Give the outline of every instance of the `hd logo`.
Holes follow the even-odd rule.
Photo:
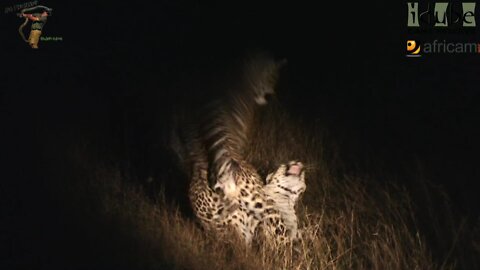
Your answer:
[[[420,44],[416,44],[418,43],[414,40],[407,40],[407,52],[406,56],[409,57],[419,57],[421,56],[420,51],[421,53],[421,48]]]

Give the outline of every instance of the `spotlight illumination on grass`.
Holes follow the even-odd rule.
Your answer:
[[[302,124],[291,120],[276,108],[265,112],[257,124],[247,157],[264,174],[282,162],[294,159],[302,160],[307,165],[307,191],[299,207],[300,223],[303,239],[296,248],[269,246],[258,242],[250,249],[245,249],[240,239],[222,239],[206,236],[192,218],[182,213],[162,188],[153,199],[145,193],[146,185],[134,180],[134,176],[122,176],[121,166],[102,161],[102,157],[94,155],[85,148],[74,147],[70,152],[70,162],[75,173],[68,182],[68,186],[58,188],[72,206],[72,211],[87,211],[85,215],[107,227],[111,238],[117,239],[114,244],[104,243],[91,249],[109,248],[111,253],[121,255],[106,261],[105,265],[118,265],[132,269],[321,269],[454,269],[466,263],[475,264],[470,260],[457,255],[459,246],[472,243],[454,241],[460,239],[466,230],[461,231],[459,227],[450,227],[450,234],[436,236],[451,240],[447,252],[434,256],[431,244],[426,240],[425,230],[419,227],[422,217],[418,215],[410,192],[403,187],[390,184],[381,184],[371,176],[359,176],[342,170],[341,162],[332,143],[328,143],[323,132],[315,128],[302,128]],[[179,181],[167,175],[165,179],[156,179],[153,181]],[[96,268],[93,259],[90,267]]]

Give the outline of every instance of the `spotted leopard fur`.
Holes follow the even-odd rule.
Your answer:
[[[269,55],[261,54],[246,60],[239,89],[233,89],[206,118],[195,141],[193,149],[191,153],[193,162],[192,180],[190,185],[189,196],[195,214],[206,229],[210,231],[222,231],[231,225],[244,238],[247,244],[251,242],[259,226],[265,227],[271,236],[280,241],[296,236],[296,225],[291,224],[292,220],[287,218],[288,225],[284,223],[284,218],[291,214],[284,205],[282,198],[275,193],[275,188],[264,187],[264,183],[253,166],[244,160],[244,149],[248,140],[249,130],[257,107],[267,104],[266,96],[274,93],[274,89],[278,75],[278,70],[285,62],[275,62]],[[282,177],[290,179],[287,175],[281,176],[278,172],[270,183],[281,181]],[[277,172],[281,171],[281,166]]]
[[[297,215],[295,209],[300,198],[306,189],[305,178],[305,173],[303,165],[301,162],[294,161],[290,161],[288,165],[282,164],[275,172],[268,175],[266,179],[267,184],[263,187],[267,197],[275,202],[274,205],[276,210],[280,212],[283,221],[286,227],[289,239],[295,240],[301,237],[301,236],[298,230],[298,224]]]

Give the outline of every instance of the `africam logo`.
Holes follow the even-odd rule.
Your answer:
[[[480,42],[459,42],[455,41],[439,40],[435,39],[435,40],[427,42],[422,42],[422,44],[415,40],[407,40],[407,44],[406,57],[420,57],[423,53],[423,55],[432,54],[467,54],[480,55]]]
[[[407,52],[406,56],[409,57],[419,57],[421,56],[420,51],[421,53],[421,48],[420,44],[416,44],[418,43],[414,40],[407,40]]]

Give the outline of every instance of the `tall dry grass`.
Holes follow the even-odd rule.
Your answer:
[[[66,185],[58,184],[56,193],[62,194],[64,202],[70,202],[72,211],[81,211],[96,224],[101,224],[114,240],[111,246],[107,244],[91,248],[117,250],[112,252],[117,255],[104,260],[100,266],[131,269],[357,269],[456,269],[461,265],[459,257],[449,255],[433,257],[431,246],[420,227],[420,220],[410,192],[404,187],[377,181],[373,177],[357,175],[344,171],[341,158],[333,143],[327,141],[325,132],[313,125],[307,126],[299,120],[292,120],[277,107],[264,111],[254,130],[252,143],[247,154],[248,160],[258,167],[261,174],[265,175],[281,163],[293,159],[299,159],[307,165],[307,190],[298,210],[303,239],[297,246],[269,246],[258,241],[252,248],[246,248],[240,239],[205,235],[193,218],[183,213],[164,189],[160,189],[155,196],[147,196],[147,186],[133,176],[122,173],[122,168],[115,162],[106,162],[87,147],[73,147],[70,151],[69,165],[74,172]],[[94,270],[98,266],[94,259],[84,263]],[[442,236],[453,239],[459,235],[455,229],[451,234]],[[162,182],[179,180],[178,179],[154,179]],[[457,242],[449,246],[452,250],[456,248]]]

